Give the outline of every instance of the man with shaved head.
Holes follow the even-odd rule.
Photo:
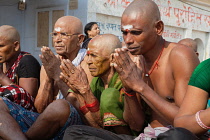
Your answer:
[[[21,51],[20,38],[20,36],[18,32],[14,27],[7,25],[4,25],[0,26],[0,62],[2,65],[0,69],[0,96],[6,97],[7,98],[16,103],[29,110],[35,111],[34,102],[34,98],[36,97],[39,86],[39,84],[40,66],[38,62],[32,55],[27,52],[25,52]]]
[[[198,57],[199,53],[197,51],[197,45],[196,41],[190,38],[186,38],[181,40],[177,43],[184,45],[185,45],[193,49],[193,50],[196,54]]]
[[[35,101],[35,105],[39,113],[43,112],[46,107],[57,97],[57,99],[62,99],[67,96],[68,91],[69,87],[59,78],[60,72],[60,60],[63,59],[69,59],[76,66],[80,64],[86,54],[86,49],[82,49],[81,50],[80,45],[83,41],[84,37],[83,33],[82,35],[83,29],[82,22],[77,18],[73,16],[63,16],[57,20],[54,26],[54,30],[51,34],[53,39],[53,43],[55,50],[58,55],[56,57],[52,52],[49,47],[43,47],[41,50],[42,54],[40,55],[43,65],[41,69],[41,81],[40,86],[37,97]]]
[[[120,134],[131,134],[130,128],[123,118],[123,114],[129,112],[129,107],[124,104],[124,92],[122,88],[122,84],[114,68],[110,66],[110,63],[113,63],[111,55],[116,48],[121,48],[121,43],[119,39],[115,35],[109,34],[105,34],[103,35],[99,35],[95,37],[89,42],[88,46],[87,57],[88,55],[87,62],[90,73],[94,77],[89,85],[87,77],[84,71],[81,67],[74,67],[70,61],[64,59],[61,68],[62,70],[61,77],[69,86],[72,90],[70,94],[72,94],[76,96],[78,103],[78,107],[85,117],[89,125],[98,128],[103,128],[110,131]],[[82,137],[83,135],[76,132],[78,130],[75,130],[76,138]],[[138,122],[138,125],[142,125],[144,122],[143,120]],[[69,139],[75,139],[72,135]],[[142,112],[139,109],[137,113]],[[68,134],[68,131],[65,133]],[[83,128],[83,126],[80,127]]]
[[[198,58],[191,48],[179,44],[166,41],[163,39],[162,34],[164,29],[164,25],[160,18],[160,13],[157,5],[151,0],[134,0],[125,10],[121,19],[121,28],[125,44],[126,44],[127,48],[119,48],[115,50],[115,54],[113,56],[115,62],[114,66],[123,84],[124,91],[128,93],[124,95],[128,106],[130,106],[130,114],[125,114],[124,119],[129,125],[131,129],[140,130],[144,127],[141,125],[137,125],[138,122],[144,120],[148,123],[148,127],[145,128],[143,133],[138,136],[135,140],[156,138],[159,134],[168,130],[173,124],[174,119],[184,98],[186,92],[189,79],[194,69],[199,63]],[[128,51],[133,55],[142,55],[144,59],[140,61],[137,65],[132,61],[128,53]],[[143,107],[147,110],[145,114],[137,113],[137,110],[141,110],[141,107],[138,102],[138,98],[144,101]],[[100,135],[94,135],[102,139],[104,135],[110,135],[105,131],[103,136],[99,130]],[[113,135],[112,139],[119,139],[117,135]],[[74,133],[69,133],[70,135]]]
[[[60,90],[65,98],[68,92],[69,87],[59,78],[60,74],[60,65],[62,59],[69,59],[74,65],[78,65],[83,59],[86,53],[86,49],[80,49],[80,43],[82,43],[84,36],[82,33],[82,25],[81,21],[77,18],[72,16],[65,16],[58,19],[55,24],[54,30],[51,34],[53,38],[53,42],[57,55],[56,57],[53,53],[48,47],[43,47],[41,50],[42,54],[40,55],[43,65],[41,69],[40,86],[37,97],[35,100],[35,105],[39,113],[31,112],[26,110],[20,106],[16,104],[8,101],[7,104],[0,99],[0,121],[2,124],[0,128],[0,136],[4,139],[21,139],[19,140],[32,139],[36,140],[41,139],[62,139],[65,130],[69,125],[78,124],[83,124],[81,119],[77,111],[69,101],[62,99],[54,100]],[[21,116],[16,115],[20,112]]]
[[[117,49],[113,59],[117,61],[114,66],[119,75],[120,79],[122,80],[123,86],[128,93],[136,93],[145,102],[148,107],[149,117],[145,117],[149,126],[144,129],[145,134],[141,134],[137,139],[146,138],[144,137],[154,138],[169,129],[173,125],[173,121],[178,111],[186,92],[189,79],[195,67],[199,64],[199,60],[191,48],[184,46],[180,47],[181,45],[177,43],[168,42],[163,39],[162,34],[164,29],[164,25],[160,18],[160,13],[157,5],[151,0],[135,0],[125,10],[122,16],[121,23],[121,28],[124,40],[128,48]],[[141,55],[145,58],[141,63],[142,70],[140,70],[130,58],[127,51],[134,55]],[[135,113],[130,115],[126,119],[132,119],[136,123],[142,116],[137,117]],[[130,98],[126,97],[128,104],[134,104],[133,99],[137,97],[135,95]],[[138,107],[137,103],[135,107],[131,108],[131,112],[134,112]],[[153,133],[147,133],[148,131]]]

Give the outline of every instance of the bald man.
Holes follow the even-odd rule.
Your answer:
[[[123,114],[126,112],[129,112],[129,107],[124,106],[124,92],[122,88],[122,84],[114,68],[109,65],[113,62],[110,57],[114,50],[121,47],[121,43],[119,39],[115,35],[109,34],[105,34],[103,35],[99,35],[95,37],[89,42],[88,47],[87,55],[88,57],[87,62],[91,75],[94,77],[89,85],[85,72],[79,67],[77,68],[72,65],[70,61],[66,60],[63,60],[63,64],[61,66],[62,72],[61,77],[69,86],[73,90],[71,94],[73,94],[76,96],[79,103],[78,109],[82,112],[88,122],[90,126],[101,128],[120,134],[131,134],[131,130],[123,118]],[[145,122],[142,120],[138,125],[141,125]],[[137,113],[142,112],[139,109]],[[82,136],[79,133],[78,136]],[[75,137],[70,137],[73,139]]]
[[[14,27],[8,25],[7,25],[0,26],[0,64],[1,62],[2,66],[0,69],[0,96],[1,96],[5,97],[18,104],[29,110],[35,111],[34,102],[34,98],[36,97],[39,86],[40,65],[36,59],[30,54],[26,52],[21,51],[20,38],[20,36],[18,32]]]
[[[86,50],[80,48],[80,43],[83,41],[84,35],[82,35],[82,25],[81,21],[77,18],[72,16],[65,16],[58,19],[55,24],[54,30],[52,33],[53,41],[56,52],[59,55],[55,56],[53,53],[48,47],[43,47],[41,50],[42,54],[40,55],[43,65],[41,69],[41,75],[40,79],[41,83],[35,103],[37,110],[42,114],[31,112],[26,110],[20,106],[9,101],[5,102],[2,100],[0,100],[0,121],[2,124],[0,128],[0,136],[4,139],[21,139],[19,140],[32,139],[36,140],[39,139],[62,139],[65,130],[69,125],[78,124],[83,124],[81,119],[78,113],[74,107],[67,101],[63,99],[58,99],[53,101],[58,93],[59,89],[61,91],[63,96],[66,97],[68,92],[69,87],[59,78],[60,74],[60,63],[61,59],[69,59],[73,64],[78,65],[83,59],[86,53]]]
[[[197,45],[196,41],[190,38],[186,38],[181,40],[177,43],[184,45],[185,45],[193,49],[197,56],[200,54],[197,52]]]
[[[69,87],[59,78],[60,74],[60,63],[61,59],[69,59],[76,66],[80,64],[86,54],[86,49],[82,49],[81,50],[80,45],[83,41],[84,37],[83,33],[82,35],[83,29],[82,22],[78,18],[71,16],[66,16],[59,18],[56,22],[54,26],[54,30],[51,34],[53,39],[53,43],[55,50],[57,54],[56,57],[53,53],[49,48],[50,47],[44,47],[41,49],[42,55],[41,53],[40,58],[42,61],[43,65],[41,69],[40,86],[35,102],[35,108],[36,106],[38,113],[42,113],[47,106],[57,97],[57,99],[63,99],[68,96],[67,95]]]
[[[182,46],[179,44],[166,41],[162,38],[162,36],[164,25],[160,18],[160,13],[157,5],[151,0],[140,0],[134,1],[125,9],[121,19],[121,28],[124,40],[128,48],[117,49],[113,59],[117,61],[114,66],[119,75],[120,78],[126,91],[134,94],[135,92],[146,102],[150,118],[147,117],[148,127],[146,127],[144,131],[146,134],[141,134],[137,139],[143,139],[147,137],[151,138],[155,138],[161,133],[166,132],[173,123],[174,118],[177,114],[186,92],[189,79],[194,69],[199,63],[198,57],[195,54],[192,49],[186,46]],[[139,70],[135,63],[131,61],[127,51],[134,55],[141,55],[145,58],[141,63],[142,70]],[[126,119],[136,122],[143,116],[136,117],[138,116],[134,113],[127,116]],[[134,104],[133,100],[135,96],[131,98],[126,97],[128,104]],[[137,104],[131,108],[131,112],[135,112],[138,107]],[[134,122],[132,126],[138,129]],[[154,133],[147,133],[150,129]],[[143,126],[139,126],[140,130]]]
[[[198,58],[191,48],[179,44],[166,41],[162,38],[162,36],[164,25],[160,18],[160,13],[157,5],[151,0],[135,0],[124,10],[121,20],[121,28],[125,44],[126,44],[127,48],[117,48],[113,57],[115,62],[114,66],[123,84],[124,90],[128,94],[125,94],[125,99],[127,104],[130,108],[130,114],[125,114],[124,117],[125,120],[133,130],[139,131],[145,128],[141,125],[137,125],[139,121],[145,120],[149,125],[144,129],[144,133],[141,133],[135,140],[156,138],[159,134],[168,130],[173,125],[173,121],[179,109],[187,90],[188,82],[191,75],[196,66],[199,64]],[[103,138],[111,134],[106,131],[96,130],[97,134],[89,133],[87,129],[78,129],[78,132],[82,131],[89,136],[93,135],[98,138]],[[128,53],[128,51],[133,55],[142,55],[144,59],[135,64],[131,59]],[[147,114],[137,113],[137,110],[141,110],[141,107],[138,102],[138,97],[146,103],[143,106]],[[112,138],[108,139],[123,139],[119,135],[112,134]],[[71,131],[68,136],[74,135],[76,131]],[[77,126],[73,126],[69,129],[74,128]],[[123,138],[128,140],[129,138]]]

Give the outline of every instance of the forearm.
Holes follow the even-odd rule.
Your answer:
[[[40,81],[36,78],[19,78],[19,86],[26,90],[32,97],[36,98],[38,91],[39,87],[39,83],[37,82]]]
[[[95,102],[97,99],[93,96],[94,97],[84,98],[84,96],[78,95],[77,98],[79,102],[80,106],[80,110],[88,122],[89,125],[96,127],[102,126],[102,120],[101,120],[99,107],[100,106],[96,107],[96,110],[94,109],[96,111],[92,112],[94,111],[90,109],[92,108],[88,108],[87,105],[88,105]],[[97,109],[98,108],[98,111]]]
[[[205,134],[204,133],[208,130],[201,128],[203,127],[199,126],[198,122],[196,120],[196,115],[194,114],[190,115],[185,115],[178,117],[175,118],[174,122],[174,126],[177,127],[181,127],[185,128],[189,130],[193,133],[197,135]],[[210,113],[210,109],[206,109],[206,110],[199,113],[199,117],[203,124],[204,124],[209,127],[210,127],[210,120],[206,118],[209,118]]]
[[[67,84],[64,82],[62,81],[64,80],[58,79],[60,80],[56,80],[55,84],[59,87],[58,88],[61,92],[65,99],[66,96],[67,98],[69,88]]]
[[[96,121],[95,117],[94,119],[92,113],[90,112],[87,113],[83,116],[85,117],[85,121],[84,122],[88,123],[86,124],[96,128],[102,128],[102,122],[101,124],[99,120]]]
[[[0,83],[2,86],[6,86],[11,84],[12,82],[5,74],[1,74],[0,77]]]
[[[159,95],[145,83],[143,83],[143,86],[139,86],[136,90],[141,96],[144,101],[158,114],[163,118],[170,124],[173,124],[173,121],[178,112],[179,108],[179,107],[174,104],[170,103],[164,99]]]
[[[124,110],[123,117],[126,122],[132,130],[139,131],[141,131],[142,130],[145,118],[144,114],[142,110],[142,108],[140,104],[137,99],[136,95],[132,96],[129,96],[125,95],[124,102]]]
[[[54,87],[54,82],[52,81],[45,81],[45,83],[41,84],[39,89],[38,92],[37,96],[35,100],[35,106],[38,112],[41,113],[43,112],[48,105],[52,102],[53,102],[55,95],[54,97],[54,93],[53,93],[55,88]]]

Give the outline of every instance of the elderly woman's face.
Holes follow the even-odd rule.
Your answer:
[[[90,45],[89,44],[88,49],[87,53],[88,57],[87,63],[89,67],[89,70],[92,76],[97,77],[95,76],[100,76],[98,77],[105,75],[106,73],[110,68],[110,61],[109,56],[110,58],[110,53],[107,51],[106,50],[104,51],[102,47],[98,47],[94,45]]]

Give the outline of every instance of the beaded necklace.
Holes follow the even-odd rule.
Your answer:
[[[155,61],[154,64],[151,68],[147,74],[145,71],[145,76],[148,77],[150,76],[148,75],[151,75],[155,68],[158,68],[159,64],[158,65],[159,61],[160,57],[161,58],[162,53],[164,49],[165,43],[165,39],[160,53],[158,57]],[[144,64],[144,68],[146,72],[146,70],[145,63]]]

